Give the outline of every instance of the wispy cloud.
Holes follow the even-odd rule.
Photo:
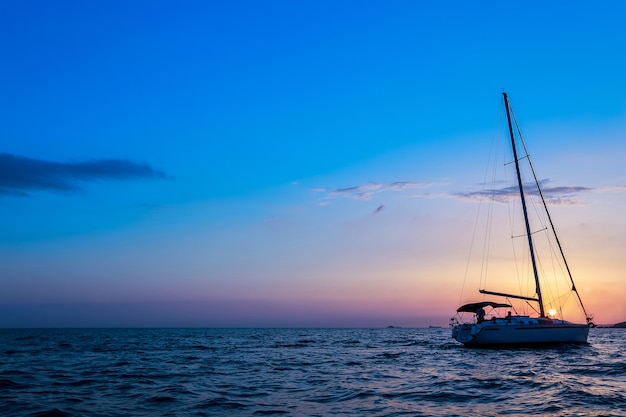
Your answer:
[[[577,196],[583,193],[597,191],[597,189],[581,186],[546,186],[550,181],[544,178],[540,183],[543,196],[548,203],[558,205],[568,205],[581,204]],[[510,186],[479,191],[463,192],[452,193],[451,196],[459,198],[473,200],[492,199],[497,202],[506,202],[509,198],[519,196],[519,190],[518,185]],[[538,190],[535,184],[527,184],[525,187],[525,194],[530,195],[539,196]]]
[[[489,199],[502,203],[507,202],[510,198],[519,196],[519,190],[517,185],[503,185],[503,182],[497,183],[493,189],[462,192],[453,192],[441,191],[433,193],[424,191],[423,189],[442,185],[444,183],[436,182],[412,181],[398,181],[390,183],[378,183],[372,182],[367,184],[335,189],[321,188],[315,188],[311,191],[321,195],[318,201],[319,206],[325,206],[331,204],[333,199],[340,198],[347,198],[362,201],[370,201],[377,195],[389,191],[415,191],[405,195],[409,198],[423,198],[432,199],[453,197],[459,199],[477,201]],[[581,195],[591,193],[626,192],[626,186],[588,187],[580,185],[570,186],[550,186],[550,179],[544,179],[539,181],[543,196],[547,203],[554,205],[572,205],[585,204],[585,200],[581,199]],[[525,184],[525,195],[539,197],[539,193],[534,183]],[[382,205],[375,210],[374,214],[378,213],[386,207]]]
[[[398,182],[386,183],[387,184],[373,182],[362,185],[358,185],[349,187],[330,190],[323,188],[316,188],[312,191],[325,194],[320,204],[322,205],[326,205],[330,199],[343,197],[363,201],[368,201],[372,199],[375,194],[377,194],[389,191],[402,191],[432,186],[434,183],[417,181],[396,181]]]
[[[594,189],[594,191],[601,192],[622,192],[626,191],[626,185],[622,185],[618,186],[611,186]]]
[[[82,191],[78,183],[87,181],[108,180],[161,179],[167,178],[165,174],[147,165],[127,160],[113,159],[96,159],[80,162],[61,163],[30,158],[4,153],[0,153],[0,195],[28,196],[30,191],[45,191],[70,194]]]

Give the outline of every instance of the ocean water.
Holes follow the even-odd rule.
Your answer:
[[[0,416],[291,416],[501,416],[626,416],[626,329],[590,329],[589,344],[537,349],[466,349],[451,339],[449,329],[392,329],[8,329],[0,330]]]

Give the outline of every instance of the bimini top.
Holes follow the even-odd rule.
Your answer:
[[[493,308],[497,308],[512,307],[508,304],[486,301],[484,302],[472,303],[464,305],[458,308],[456,312],[475,312],[480,309],[489,306]]]

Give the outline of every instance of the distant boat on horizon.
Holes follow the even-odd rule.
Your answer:
[[[479,293],[503,298],[506,303],[487,300],[465,304],[459,307],[456,314],[451,320],[453,338],[468,347],[477,347],[581,343],[587,343],[589,328],[593,326],[592,318],[587,314],[577,290],[558,238],[545,200],[516,120],[512,115],[512,111],[507,94],[503,92],[503,98],[516,174],[517,184],[509,188],[498,190],[492,189],[489,193],[492,202],[503,194],[518,193],[518,201],[521,205],[523,215],[525,232],[520,236],[511,235],[511,239],[519,237],[525,238],[534,280],[534,294],[513,294],[479,289]],[[554,246],[550,247],[552,257],[558,257],[561,261],[567,276],[571,282],[571,292],[576,294],[578,303],[586,318],[586,324],[575,324],[556,317],[557,311],[562,315],[561,306],[555,304],[562,299],[556,296],[550,303],[549,316],[546,312],[546,308],[539,271],[544,265],[538,262],[533,234],[542,231],[553,236]],[[538,210],[542,210],[546,220],[532,231],[526,201],[527,193],[538,199]],[[525,160],[534,185],[532,193],[526,191],[520,171],[520,160]],[[517,314],[511,303],[510,299],[519,300],[532,307],[535,315]],[[514,124],[525,155],[519,158],[514,131]],[[520,274],[514,263],[511,268],[511,274]],[[471,313],[471,320],[465,320],[463,313]],[[516,314],[511,313],[512,308]]]

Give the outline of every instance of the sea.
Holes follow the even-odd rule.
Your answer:
[[[626,329],[595,328],[590,331],[588,344],[541,348],[485,349],[467,349],[450,338],[450,328],[302,329],[4,329],[0,330],[0,416],[424,416],[626,416]]]

